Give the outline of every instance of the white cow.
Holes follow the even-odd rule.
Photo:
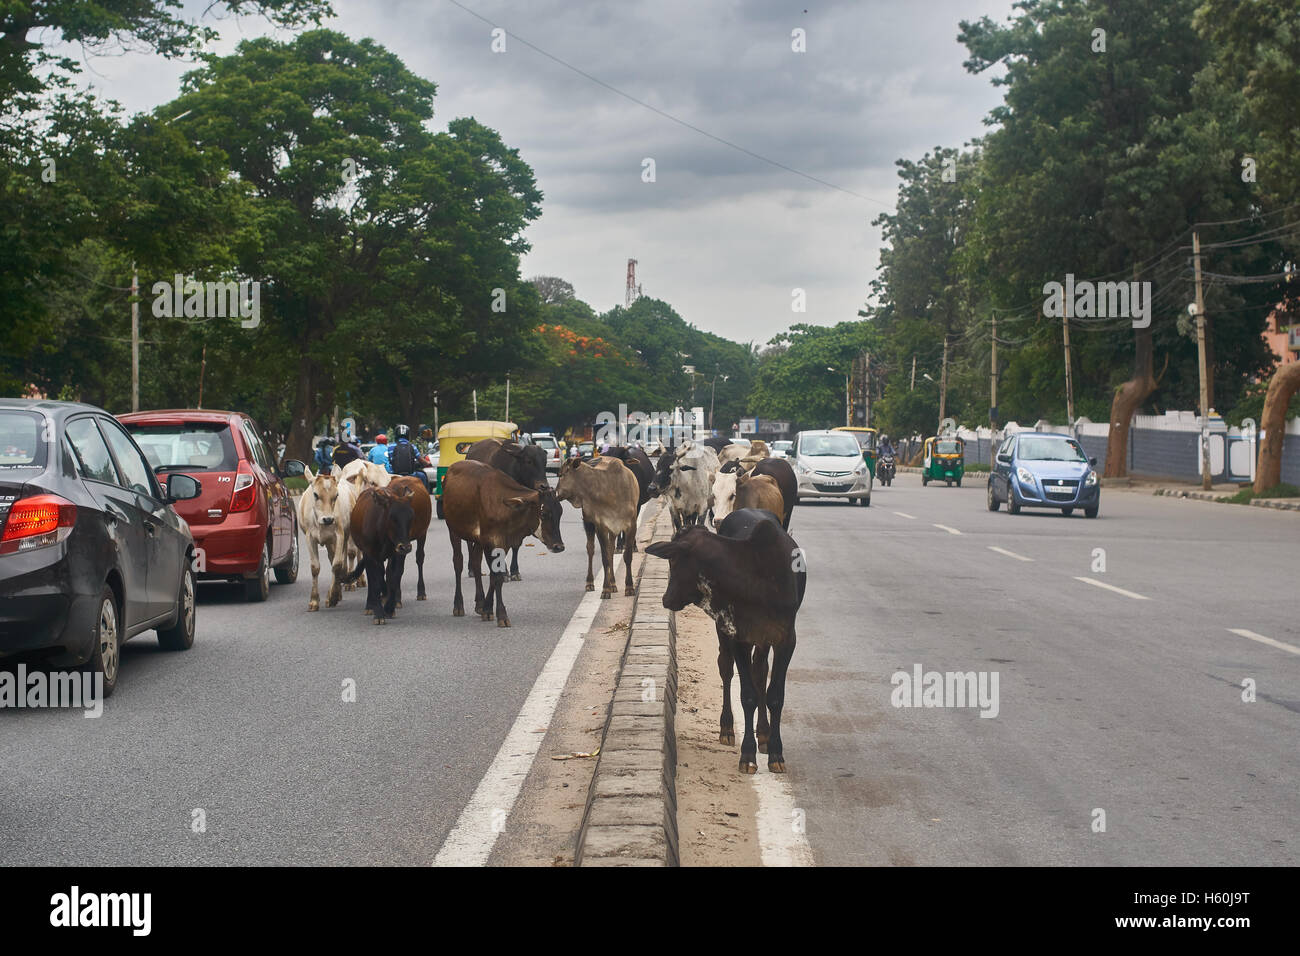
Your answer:
[[[350,535],[350,518],[355,498],[350,483],[338,480],[334,475],[311,474],[310,469],[307,473],[309,484],[297,503],[298,524],[306,537],[312,575],[312,587],[309,602],[309,611],[319,610],[318,578],[320,570],[318,547],[324,546],[330,561],[333,578],[327,597],[326,607],[335,607],[341,599],[341,584],[349,569],[347,555],[354,550]]]
[[[688,441],[678,446],[673,453],[673,459],[670,466],[670,479],[667,490],[675,532],[687,524],[703,523],[712,504],[712,487],[719,468],[718,454],[708,446]]]

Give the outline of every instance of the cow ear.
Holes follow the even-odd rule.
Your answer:
[[[782,532],[779,525],[775,520],[764,519],[756,523],[750,535],[750,541],[753,546],[760,547],[780,542]]]
[[[533,499],[529,497],[520,496],[507,499],[505,504],[512,509],[520,509],[528,507],[532,502]]]
[[[685,542],[677,540],[654,542],[646,547],[646,553],[660,558],[669,559],[684,553],[689,547]]]
[[[723,473],[731,473],[737,471],[739,468],[739,463],[733,459],[725,463],[719,470]]]
[[[679,468],[680,471],[689,471],[696,470],[696,466],[692,465],[680,465]]]

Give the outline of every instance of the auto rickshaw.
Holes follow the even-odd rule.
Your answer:
[[[924,445],[921,477],[924,486],[931,480],[945,481],[949,487],[955,483],[960,487],[964,469],[964,442],[955,436],[937,437],[927,438]]]
[[[517,441],[521,435],[516,423],[484,420],[448,422],[438,430],[439,454],[434,492],[437,518],[443,518],[443,506],[441,498],[445,476],[451,465],[464,459],[469,447],[476,442],[488,438]]]
[[[855,426],[839,426],[831,430],[847,432],[853,435],[862,451],[863,458],[874,480],[877,458],[877,443],[878,431],[874,428]]]

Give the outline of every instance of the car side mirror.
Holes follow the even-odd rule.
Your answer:
[[[1096,457],[1092,457],[1088,459],[1090,466],[1096,466],[1098,461]]]
[[[199,481],[188,475],[177,473],[169,475],[166,485],[168,503],[183,500],[188,500],[198,497],[201,492],[201,485]]]
[[[306,466],[301,460],[287,459],[282,464],[281,473],[282,477],[301,477],[305,475]]]
[[[1007,455],[998,455],[997,459],[999,463],[1008,464],[1012,461],[1011,457]]]

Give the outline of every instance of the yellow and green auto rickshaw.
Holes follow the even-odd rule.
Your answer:
[[[856,426],[839,426],[831,430],[851,433],[858,443],[867,466],[874,480],[877,457],[877,442],[878,432],[875,428]]]
[[[435,487],[436,514],[439,519],[443,518],[442,489],[445,476],[451,465],[464,459],[469,447],[477,441],[488,438],[498,438],[506,440],[518,440],[520,433],[515,423],[486,420],[452,422],[442,425],[438,431],[439,451]]]
[[[922,481],[925,486],[930,480],[945,481],[949,487],[955,483],[960,487],[964,469],[964,442],[955,436],[927,438],[924,445],[922,467]]]

